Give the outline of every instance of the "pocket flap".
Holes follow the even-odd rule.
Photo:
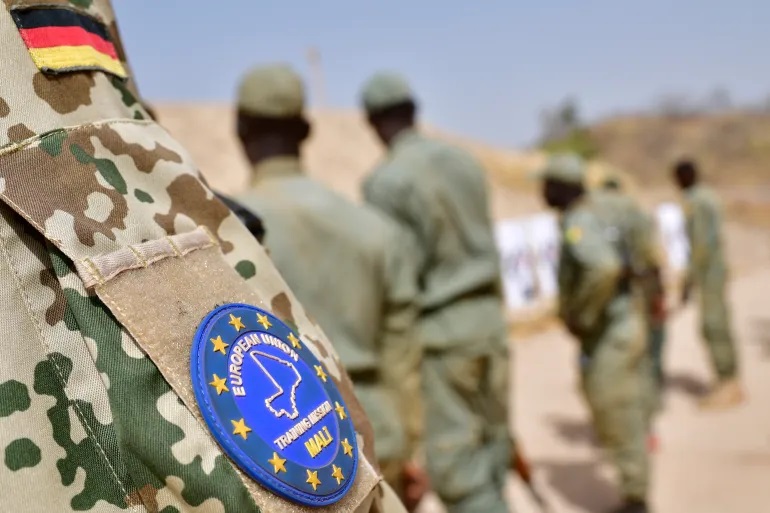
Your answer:
[[[123,248],[108,254],[84,259],[75,265],[83,280],[99,297],[147,354],[185,404],[201,422],[207,425],[198,404],[191,376],[191,347],[203,319],[219,306],[234,303],[247,304],[269,311],[270,304],[244,281],[224,259],[216,239],[202,226],[194,231]],[[377,473],[364,456],[360,455],[354,483],[347,493],[334,505],[320,508],[303,506],[284,500],[260,485],[234,463],[236,470],[258,505],[266,511],[281,512],[339,510],[351,511],[364,501],[379,481]],[[347,383],[337,383],[343,401],[350,405],[357,404]]]

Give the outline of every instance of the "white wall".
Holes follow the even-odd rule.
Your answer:
[[[495,233],[501,259],[502,277],[507,308],[512,311],[520,310],[534,305],[540,302],[552,300],[558,293],[557,274],[558,253],[560,234],[557,218],[550,214],[538,214],[530,217],[502,220],[495,225]],[[689,246],[686,235],[684,214],[677,203],[665,203],[657,206],[655,214],[662,247],[666,256],[668,269],[674,273],[679,273],[685,268],[689,252]]]

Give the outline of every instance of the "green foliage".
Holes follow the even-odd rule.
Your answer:
[[[540,149],[548,153],[558,153],[569,152],[574,153],[587,160],[595,158],[599,153],[599,149],[589,130],[584,128],[575,128],[564,137],[547,140],[541,143]]]
[[[540,149],[548,153],[574,153],[587,160],[596,157],[599,151],[598,146],[594,140],[591,133],[584,125],[577,100],[571,97],[567,97],[554,107],[544,110],[541,116],[542,131],[539,145]]]

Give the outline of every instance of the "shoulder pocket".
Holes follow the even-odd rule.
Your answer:
[[[235,303],[254,305],[269,311],[270,305],[252,289],[224,259],[216,239],[202,226],[192,231],[125,247],[111,253],[76,261],[76,269],[87,287],[91,287],[147,354],[188,408],[202,422],[202,415],[194,393],[190,371],[191,346],[200,323],[211,311],[224,304]],[[354,485],[335,507],[353,509],[367,497],[379,480],[375,470],[362,457]],[[238,469],[238,474],[258,505],[271,511],[282,512],[312,510],[285,501],[270,493]]]

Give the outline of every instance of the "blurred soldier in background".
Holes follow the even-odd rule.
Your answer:
[[[277,307],[283,317],[289,312],[299,336],[335,383],[356,430],[358,467],[349,489],[326,510],[363,513],[400,512],[404,509],[374,471],[372,432],[329,340],[309,319],[261,247],[224,204],[205,186],[187,152],[162,128],[147,118],[123,53],[111,4],[105,0],[63,3],[27,1],[0,6],[0,260],[0,316],[3,328],[0,368],[0,512],[54,511],[221,512],[308,513],[317,509],[280,496],[225,455],[227,449],[216,442],[194,394],[191,373],[191,345],[203,318],[220,305],[237,302]],[[311,489],[302,469],[291,479],[284,469],[291,464],[273,452],[274,471],[297,486]],[[259,435],[242,420],[233,435],[252,441]],[[202,386],[227,398],[227,385],[216,380]],[[227,345],[201,339],[212,358]],[[242,328],[236,322],[225,326],[235,333]],[[333,476],[324,474],[324,484],[336,484]],[[327,291],[332,298],[340,282]]]
[[[688,238],[690,243],[690,258],[683,289],[682,299],[686,304],[694,287],[698,289],[702,332],[718,381],[711,393],[702,400],[701,406],[708,409],[726,408],[739,404],[743,399],[743,392],[738,377],[738,359],[730,321],[730,312],[725,298],[728,275],[723,241],[721,208],[715,194],[699,180],[698,169],[693,161],[683,160],[675,164],[673,171],[674,179],[683,193],[683,208],[685,213]]]
[[[259,212],[268,228],[265,243],[274,263],[300,300],[333,340],[374,428],[378,459],[384,476],[411,507],[415,506],[424,491],[425,481],[411,459],[416,450],[421,418],[419,379],[421,349],[414,330],[417,288],[413,256],[402,232],[397,225],[371,207],[356,205],[307,176],[300,157],[301,148],[311,128],[305,114],[305,93],[301,78],[285,64],[253,68],[242,80],[238,93],[238,134],[245,153],[252,166],[252,188],[238,197],[239,202]]]
[[[431,483],[451,513],[502,513],[507,511],[503,491],[512,448],[508,427],[509,381],[508,345],[502,307],[499,258],[492,231],[484,171],[476,160],[464,151],[424,136],[415,129],[416,102],[411,89],[402,77],[391,73],[378,73],[364,85],[361,97],[370,124],[387,149],[387,155],[365,182],[363,190],[366,200],[387,213],[416,238],[420,289],[420,337],[425,349],[423,368],[424,397],[426,414],[426,452]]]
[[[608,449],[619,474],[621,490],[626,500],[616,513],[643,513],[648,511],[646,503],[649,478],[649,464],[645,441],[648,422],[648,399],[645,394],[649,373],[641,312],[632,292],[631,269],[622,241],[628,236],[622,223],[607,213],[611,211],[586,194],[584,187],[584,165],[580,159],[571,155],[556,155],[551,158],[540,175],[543,182],[543,195],[546,203],[561,214],[562,239],[558,272],[559,288],[559,315],[567,328],[580,342],[582,385],[599,438]]]
[[[661,270],[662,252],[658,239],[655,221],[631,196],[623,191],[621,177],[615,172],[610,172],[603,179],[598,190],[593,192],[593,201],[607,210],[608,219],[616,219],[627,235],[626,240],[622,242],[625,258],[632,274],[632,281],[639,293],[647,329],[647,341],[653,378],[650,382],[650,414],[660,410],[662,403],[662,391],[664,375],[663,366],[663,347],[665,340],[665,327],[667,318],[665,289]],[[654,447],[655,439],[651,438]]]

